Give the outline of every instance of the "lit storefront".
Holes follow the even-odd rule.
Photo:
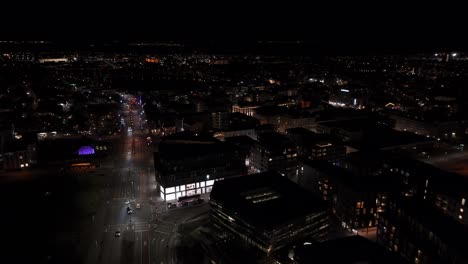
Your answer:
[[[178,199],[179,197],[188,196],[199,194],[210,193],[215,180],[206,180],[208,181],[203,181],[176,186],[164,188],[163,186],[160,186],[160,196],[163,200],[167,201],[174,200]],[[222,180],[221,178],[217,180]]]

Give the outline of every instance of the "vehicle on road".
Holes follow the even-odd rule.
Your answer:
[[[115,233],[115,237],[120,237],[121,235],[120,231],[118,229]]]
[[[133,212],[133,210],[129,207],[127,207],[127,212],[128,214],[132,214]]]
[[[204,200],[199,193],[194,195],[178,197],[178,206],[181,206],[194,205],[202,203]]]
[[[177,204],[173,203],[168,203],[167,206],[169,209],[176,208],[177,208]]]
[[[126,205],[130,204],[130,201],[129,200],[126,200],[125,204],[128,204]]]
[[[140,209],[140,204],[138,202],[136,205],[137,210],[138,209]]]

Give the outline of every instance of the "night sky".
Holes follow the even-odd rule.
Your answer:
[[[104,4],[89,3],[76,1],[75,4],[67,2],[62,4],[48,3],[7,3],[0,19],[0,31],[4,39],[51,39],[78,42],[90,40],[165,40],[169,39],[198,41],[216,40],[227,46],[231,45],[235,46],[250,45],[249,40],[298,40],[307,41],[317,47],[332,51],[345,52],[377,50],[422,51],[429,49],[463,49],[467,43],[463,35],[463,29],[467,19],[456,6],[437,6],[393,3],[379,6],[362,3],[353,5],[340,3],[323,5],[318,4],[298,5],[290,3],[281,5],[268,2],[254,5],[245,3],[227,4],[198,3],[180,4],[157,3],[153,5],[131,3],[119,4],[114,3]]]

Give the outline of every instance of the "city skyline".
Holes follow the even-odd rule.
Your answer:
[[[464,238],[468,232],[468,91],[468,53],[457,39],[459,35],[446,38],[422,30],[406,38],[414,29],[401,20],[406,30],[395,35],[385,28],[373,35],[354,29],[364,18],[335,31],[330,24],[323,35],[305,23],[290,35],[284,33],[293,21],[271,30],[266,28],[252,41],[249,35],[257,30],[253,26],[242,38],[233,33],[227,38],[199,34],[197,38],[189,38],[200,31],[180,32],[171,40],[157,40],[150,29],[142,27],[132,35],[125,34],[146,21],[133,22],[117,32],[123,21],[97,26],[90,32],[82,34],[95,19],[77,23],[81,30],[73,31],[73,25],[61,36],[54,39],[55,27],[36,32],[41,38],[34,38],[24,29],[9,28],[20,37],[0,39],[0,198],[4,203],[5,217],[0,219],[7,245],[0,261],[11,263],[81,263],[98,264],[121,263],[149,264],[188,263],[273,263],[295,264],[310,263],[440,263],[465,264],[468,260]],[[60,19],[59,15],[38,22],[32,29]],[[98,37],[92,35],[106,29],[110,30]],[[164,29],[177,31],[178,24]],[[434,37],[440,41],[425,43]],[[195,21],[187,30],[198,25]]]

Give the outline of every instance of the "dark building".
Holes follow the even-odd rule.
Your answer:
[[[251,165],[250,167],[252,157],[251,156],[252,150],[256,143],[257,142],[248,136],[236,136],[234,137],[230,137],[225,139],[225,142],[233,145],[237,147],[246,158],[245,161],[245,165],[246,165],[248,169],[248,173],[255,173],[255,172],[251,170]]]
[[[230,177],[245,175],[247,172],[245,165],[245,156],[236,148],[230,144],[218,140],[208,135],[194,133],[186,130],[186,132],[173,134],[163,139],[159,146],[159,152],[155,154],[155,163],[156,179],[160,189],[160,196],[166,201],[176,199],[183,196],[198,194],[209,193],[215,180],[219,180]]]
[[[223,129],[228,126],[228,121],[230,113],[228,112],[212,112],[211,114],[212,124],[212,128],[217,129]]]
[[[389,128],[389,124],[386,124],[386,119],[382,117],[382,121],[373,117],[374,118],[360,118],[328,121],[317,123],[317,132],[330,134],[339,138],[349,146],[352,150],[371,151],[383,150],[392,151],[397,151],[395,150],[411,152],[414,149],[420,152],[434,149],[436,140],[433,138],[414,134],[409,132],[399,131]]]
[[[385,173],[399,179],[401,187],[401,195],[407,197],[414,197],[421,200],[425,200],[434,205],[437,209],[450,216],[458,222],[468,225],[468,205],[466,200],[468,197],[468,179],[463,176],[443,170],[421,161],[387,154],[383,159],[382,167]]]
[[[328,217],[326,204],[315,197],[305,190],[276,172],[266,172],[257,174],[215,182],[211,196],[210,204],[212,208],[211,215],[213,223],[221,229],[234,234],[247,243],[268,254],[284,247],[291,243],[304,238],[308,238],[320,241],[324,239],[328,232]]]
[[[251,158],[251,165],[254,172],[265,172],[270,170],[274,170],[285,176],[292,178],[298,175],[297,161],[298,155],[296,146],[288,139],[279,133],[274,132],[272,133],[264,133],[258,136],[258,141],[253,148]]]
[[[412,263],[422,264],[429,263],[446,263],[457,264],[468,263],[468,243],[466,239],[468,235],[468,228],[447,215],[435,209],[433,205],[418,199],[411,198],[409,199],[396,199],[390,201],[386,211],[379,220],[377,232],[377,242],[389,250],[398,253]]]
[[[257,139],[255,129],[259,125],[259,121],[256,118],[239,113],[229,113],[225,118],[224,123],[219,127],[213,127],[214,132],[215,132],[214,136],[219,139],[222,140],[226,138],[237,136],[248,136],[253,139]],[[212,117],[216,119],[216,116]]]
[[[466,132],[468,122],[465,117],[453,117],[446,115],[437,118],[433,113],[429,114],[423,113],[419,115],[413,115],[401,112],[395,112],[390,117],[395,120],[395,129],[402,131],[408,131],[417,134],[434,138],[449,139],[463,136]]]
[[[336,263],[345,264],[354,264],[358,263],[375,264],[403,264],[408,263],[405,259],[383,248],[383,247],[360,236],[349,236],[346,237],[330,240],[320,243],[306,243],[295,248],[294,253],[290,258],[294,264],[322,263],[323,264],[328,263],[332,264]]]
[[[318,134],[311,131],[307,129],[298,127],[299,128],[295,128],[287,129],[286,132],[287,137],[292,140],[298,149],[298,155],[301,157],[313,160],[325,160],[336,161],[341,159],[346,156],[346,148],[339,140],[328,134]]]

